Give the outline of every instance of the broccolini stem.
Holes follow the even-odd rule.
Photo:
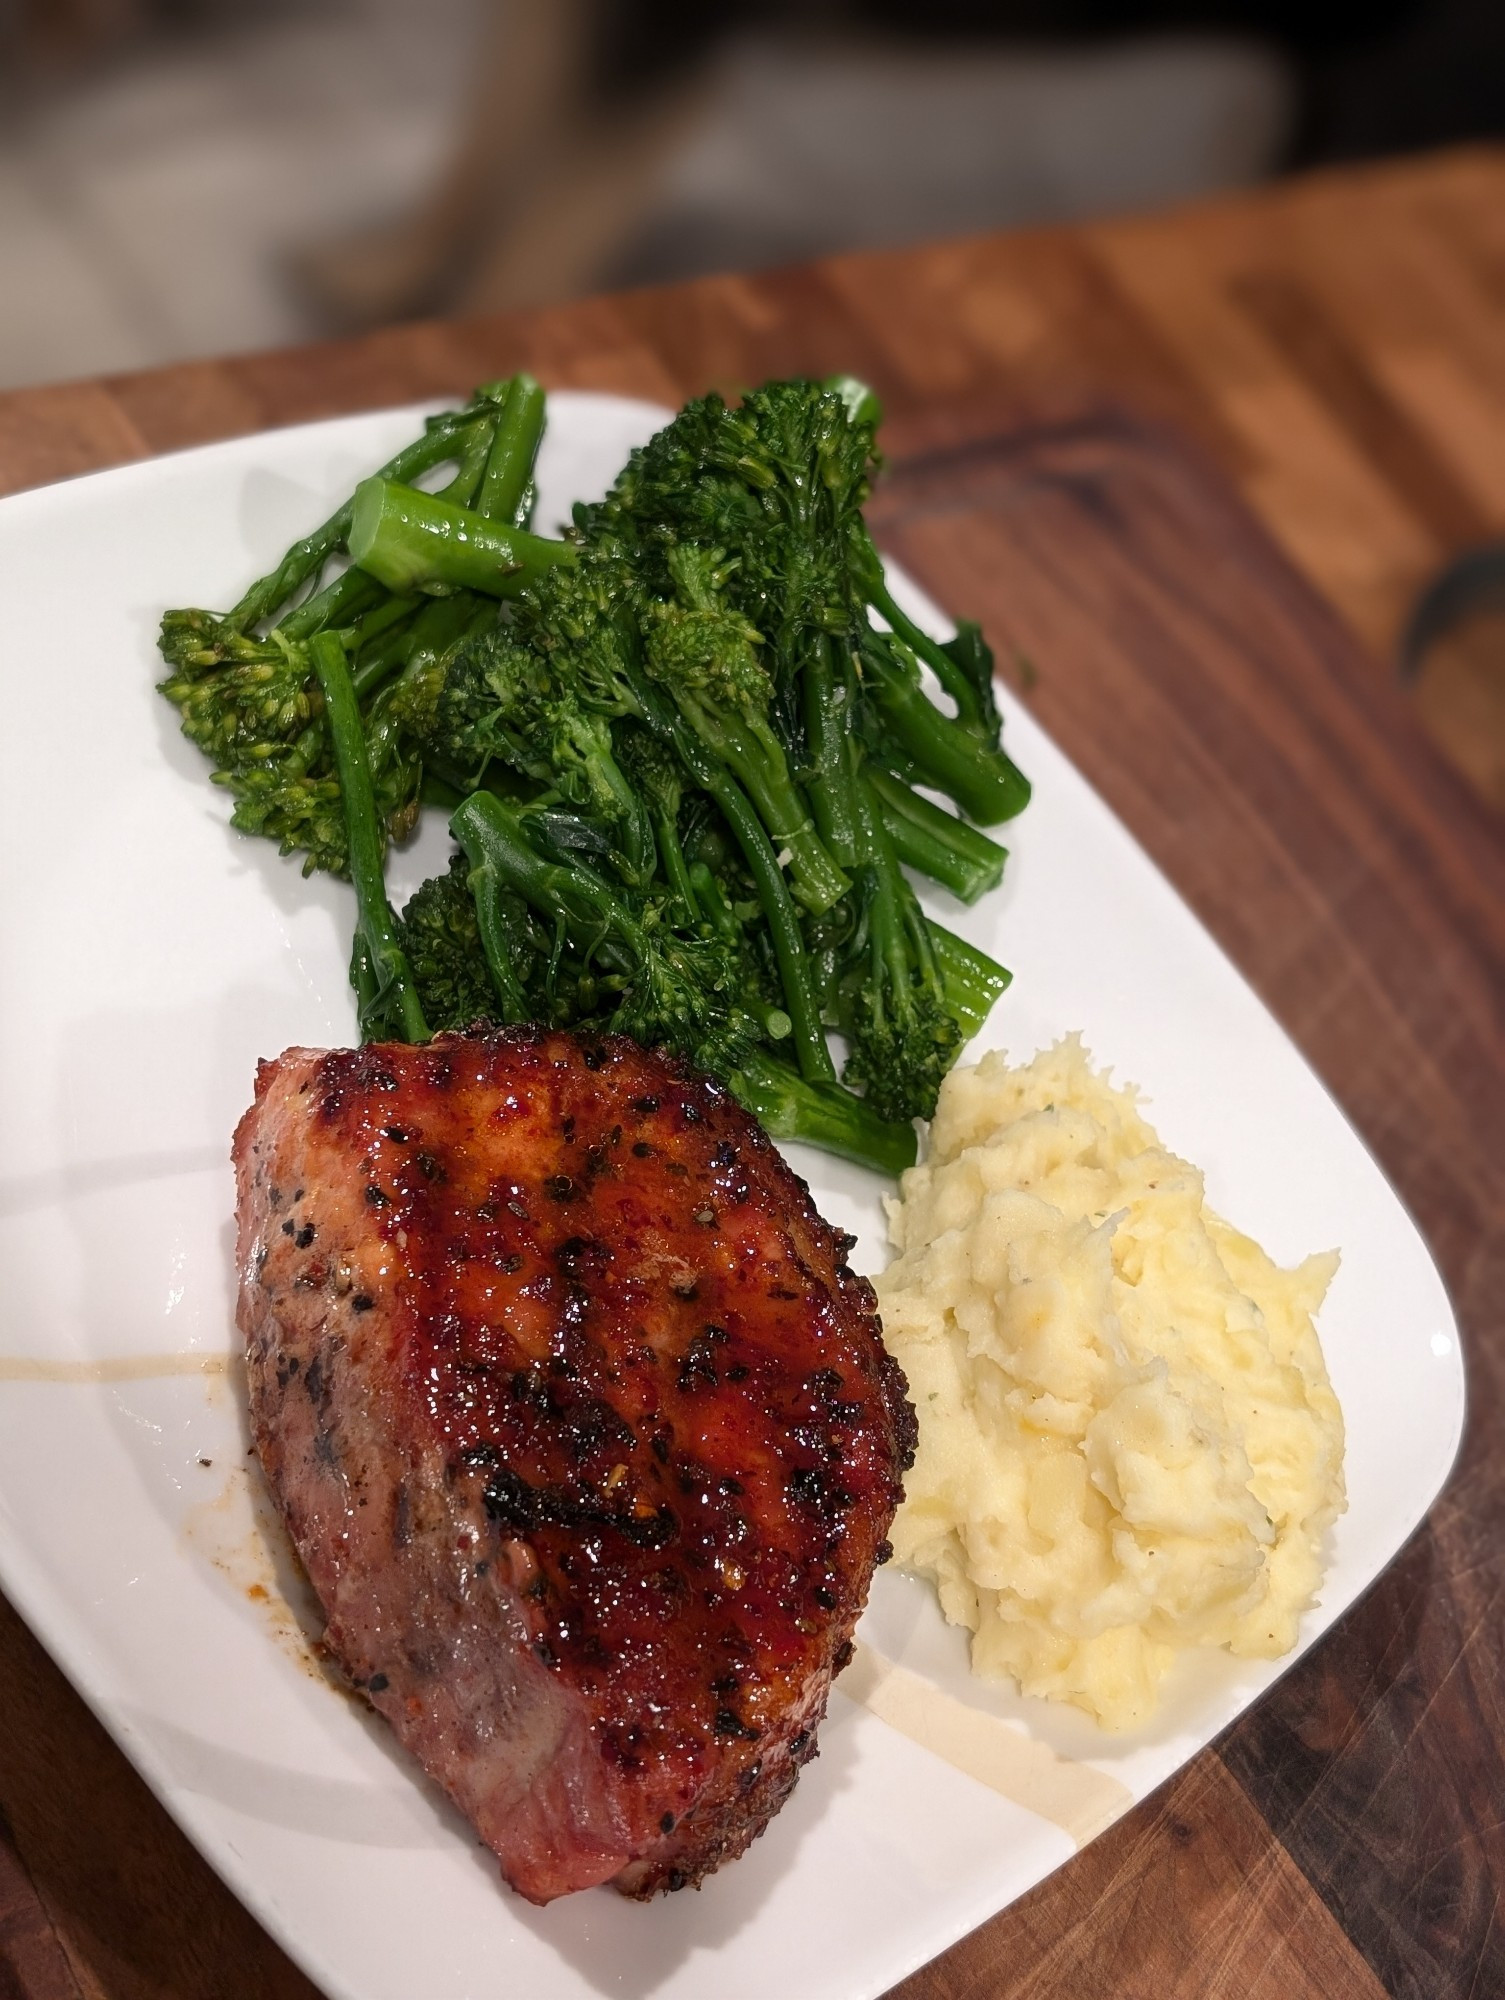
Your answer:
[[[874,1015],[881,1024],[891,1011],[905,1012],[911,993],[910,964],[902,891],[908,888],[896,865],[894,853],[878,813],[877,802],[859,762],[861,754],[853,744],[848,752],[854,768],[853,796],[857,811],[857,866],[866,872],[869,891],[868,940],[871,962],[870,988]]]
[[[917,664],[908,652],[875,632],[865,636],[861,656],[864,688],[901,746],[927,781],[953,799],[971,818],[985,826],[1013,817],[1029,802],[1029,782],[1001,749],[992,751],[939,711],[923,692]]]
[[[572,861],[568,866],[544,858],[533,848],[514,809],[490,792],[478,791],[466,798],[450,819],[451,831],[485,881],[511,888],[551,921],[563,920],[566,932],[575,938],[605,941],[614,933],[636,959],[646,957],[648,948],[641,927],[610,887],[582,862]]]
[[[377,585],[382,600],[352,627],[347,623],[340,628],[346,633],[347,645],[356,656],[373,641],[421,609],[425,601],[417,596],[395,596]],[[365,572],[350,570],[347,575],[363,577]]]
[[[452,782],[426,763],[423,772],[421,791],[421,798],[423,806],[432,806],[450,814],[468,794],[468,789]]]
[[[925,919],[947,1005],[958,1021],[965,1039],[969,1039],[981,1029],[996,1002],[1012,980],[1012,974],[983,951],[931,919]]]
[[[618,838],[613,857],[615,865],[625,881],[632,887],[646,887],[651,880],[663,844],[656,840],[653,817],[640,793],[628,782],[615,758],[607,751],[600,756],[595,765],[597,777],[606,787],[616,808],[614,828]]]
[[[689,864],[687,886],[691,892],[691,920],[706,922],[726,944],[737,950],[746,945],[746,937],[715,876],[703,860]],[[768,1041],[780,1042],[792,1033],[792,1021],[782,1007],[769,1004],[750,989],[745,996],[745,1006],[761,1023]]]
[[[546,399],[540,384],[530,375],[521,372],[508,383],[506,399],[500,413],[481,485],[473,503],[478,514],[512,526],[525,527],[531,507],[533,470],[544,428]]]
[[[702,914],[690,867],[684,854],[675,817],[658,801],[650,800],[648,809],[658,855],[666,877],[685,910],[687,922],[695,923]]]
[[[358,635],[357,649],[353,655],[352,676],[358,698],[363,702],[403,663],[410,646],[422,599],[416,596],[400,597],[388,595],[387,606],[403,607],[397,615],[367,641],[364,634]]]
[[[309,644],[309,657],[323,694],[340,786],[347,836],[350,872],[356,895],[358,916],[351,975],[358,999],[362,1040],[399,1039],[416,1043],[430,1037],[384,884],[384,840],[377,814],[360,711],[341,641],[331,632],[316,634]]]
[[[880,816],[899,860],[944,886],[968,905],[999,884],[1008,851],[977,829],[941,809],[882,768],[868,764],[865,775],[879,803]]]
[[[787,857],[791,892],[813,915],[820,916],[849,891],[851,883],[828,852],[790,776],[782,747],[769,730],[755,730],[729,711],[708,716],[694,695],[679,689],[676,703],[712,755],[720,758],[752,799],[775,851]]]
[[[390,598],[391,605],[406,604],[409,609],[404,619],[378,635],[373,643],[359,652],[352,677],[358,697],[363,701],[398,668],[405,676],[430,666],[467,630],[483,602],[489,615],[490,603],[467,591],[443,598]]]
[[[708,753],[690,726],[676,715],[671,724],[678,753],[694,779],[718,804],[742,850],[769,925],[801,1075],[808,1081],[836,1083],[836,1071],[821,1024],[819,1002],[795,907],[776,856],[750,799],[723,764]]]
[[[354,495],[348,540],[352,561],[395,591],[471,588],[493,596],[510,596],[558,563],[575,561],[575,546],[489,520],[470,509],[379,476],[363,481]]]
[[[883,1120],[868,1104],[840,1085],[812,1084],[780,1062],[754,1050],[730,1080],[731,1092],[773,1138],[805,1142],[870,1168],[895,1176],[915,1162],[917,1150],[914,1126]]]
[[[434,496],[460,507],[470,507],[483,481],[494,441],[496,426],[496,413],[493,409],[489,417],[475,423],[465,437],[454,476]]]
[[[482,814],[465,809],[477,804],[474,794],[451,816],[451,830],[469,860],[469,884],[475,905],[484,955],[500,1004],[501,1019],[506,1026],[527,1022],[531,1011],[511,959],[510,949],[501,920],[499,891],[512,885],[510,869],[503,865],[507,829],[495,831]]]
[[[850,678],[837,670],[834,640],[828,635],[817,636],[801,674],[804,715],[812,763],[805,779],[817,825],[825,844],[838,864],[847,869],[855,864],[855,825],[845,744],[853,725],[853,689]]]
[[[701,859],[689,864],[688,875],[697,911],[728,944],[735,945],[740,941],[741,931],[735,915],[710,867]]]
[[[289,549],[277,569],[255,582],[225,619],[228,626],[242,632],[272,615],[312,576],[316,575],[331,554],[347,539],[353,503],[348,501],[322,525]],[[452,457],[478,422],[487,422],[473,407],[433,420],[423,436],[407,447],[377,473],[376,477],[406,482]]]
[[[976,691],[964,672],[939,644],[905,613],[889,592],[880,554],[867,535],[868,573],[866,580],[867,597],[897,637],[932,668],[944,689],[957,705],[956,722],[970,735],[987,744],[991,741],[989,729],[980,712]]]
[[[389,595],[376,580],[359,569],[351,568],[279,620],[276,630],[291,640],[307,639],[320,630],[346,627],[382,602]]]

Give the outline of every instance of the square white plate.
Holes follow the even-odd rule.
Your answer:
[[[1081,1717],[977,1683],[925,1585],[883,1572],[862,1628],[858,1692],[898,1665],[869,1707],[836,1692],[816,1762],[764,1839],[702,1890],[640,1907],[598,1890],[537,1911],[503,1889],[472,1835],[367,1714],[323,1680],[301,1634],[310,1613],[252,1487],[233,1367],[230,1137],[261,1055],[353,1038],[349,891],[226,829],[227,806],[154,685],[156,621],[166,604],[223,605],[416,429],[407,410],[283,431],[122,469],[0,502],[0,670],[4,683],[0,1167],[0,1582],[212,1865],[336,2000],[693,1996],[761,2000],[771,1992],[861,2000],[883,1990],[1068,1859],[1083,1835],[1153,1789],[1275,1681],[1283,1667],[1200,1654],[1177,1673],[1155,1726],[1115,1740]],[[937,891],[930,907],[1017,973],[983,1038],[1022,1056],[1078,1027],[1097,1058],[1144,1087],[1165,1141],[1206,1168],[1211,1202],[1285,1263],[1336,1244],[1344,1255],[1320,1328],[1348,1426],[1348,1494],[1321,1600],[1301,1627],[1308,1646],[1396,1554],[1443,1483],[1460,1437],[1464,1383],[1454,1321],[1432,1260],[1394,1193],[1309,1068],[1190,912],[1060,752],[1005,694],[1009,747],[1036,785],[1001,892],[967,913]],[[664,413],[612,397],[557,394],[540,466],[540,524],[558,523],[570,498],[598,493]],[[795,1148],[823,1211],[858,1234],[860,1268],[885,1261],[877,1180]],[[398,897],[443,862],[441,823],[393,870]]]

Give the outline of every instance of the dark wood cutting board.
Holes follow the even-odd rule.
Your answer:
[[[1495,1910],[1505,1861],[1505,1161],[1505,838],[1426,745],[1399,696],[1191,446],[1113,410],[1058,415],[1002,411],[990,426],[973,405],[889,426],[888,469],[870,513],[878,538],[944,606],[981,619],[1008,678],[1210,927],[1322,1074],[1421,1223],[1443,1267],[1467,1337],[1473,1413],[1452,1485],[1395,1566],[1269,1697],[1172,1783],[1010,1911],[896,1991],[906,2000],[1120,1996],[1125,2000],[1434,2000],[1505,1993],[1505,1930]],[[0,1642],[0,1798],[14,1847],[0,1846],[0,1995],[130,1994],[239,2000],[310,1991],[173,1829],[44,1656],[7,1618]]]

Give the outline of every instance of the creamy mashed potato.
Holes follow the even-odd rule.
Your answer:
[[[1321,1535],[1344,1506],[1342,1421],[1311,1320],[1337,1266],[1336,1254],[1313,1256],[1289,1272],[1205,1207],[1200,1171],[1166,1151],[1139,1112],[1134,1091],[1110,1087],[1073,1036],[1018,1068],[996,1052],[945,1081],[925,1163],[907,1172],[889,1218],[898,1257],[877,1282],[886,1339],[906,1371],[920,1422],[919,1453],[892,1536],[899,1561],[934,1577],[947,1618],[972,1628],[974,1668],[1015,1678],[1027,1693],[1072,1700],[1115,1729],[1145,1720],[1177,1647],[1220,1644],[1241,1655],[1275,1656],[1294,1645],[1298,1618],[1321,1580]]]

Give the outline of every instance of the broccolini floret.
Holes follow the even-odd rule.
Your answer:
[[[456,849],[447,873],[429,879],[410,897],[399,918],[400,935],[427,1023],[435,1030],[463,1027],[496,1016],[496,997],[481,942],[477,912],[469,881],[469,863],[463,852]]]

